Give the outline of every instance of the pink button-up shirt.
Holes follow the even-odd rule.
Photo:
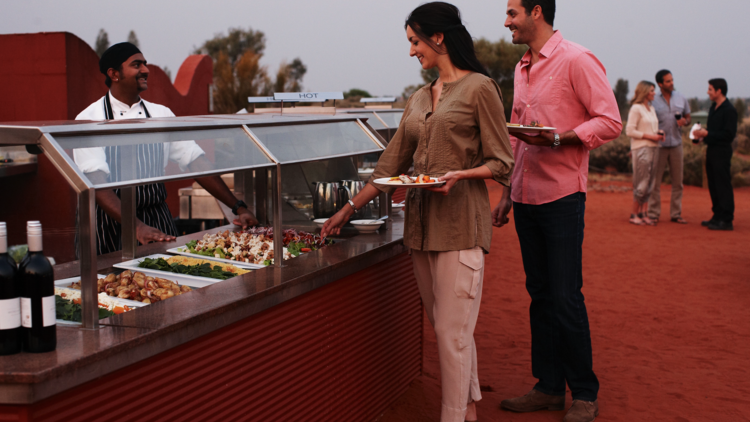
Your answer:
[[[587,191],[589,151],[617,138],[621,132],[622,125],[617,104],[604,67],[590,51],[579,45],[563,39],[558,30],[541,49],[539,61],[531,67],[531,52],[527,51],[516,67],[514,98],[511,123],[530,124],[533,120],[555,128],[557,133],[573,130],[582,141],[582,145],[564,145],[554,149],[547,146],[528,145],[514,137],[510,138],[516,163],[512,179],[511,199],[515,202],[534,205],[545,204],[574,193]]]

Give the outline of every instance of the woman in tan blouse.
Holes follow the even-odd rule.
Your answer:
[[[473,334],[480,306],[485,253],[490,249],[492,231],[491,211],[485,179],[493,179],[507,187],[514,163],[509,141],[500,89],[476,58],[471,37],[461,22],[458,9],[446,3],[435,2],[421,5],[412,12],[405,24],[407,38],[411,44],[410,55],[417,58],[424,69],[438,68],[439,78],[414,93],[407,102],[399,128],[383,154],[368,184],[352,201],[358,210],[383,191],[394,189],[372,183],[375,178],[395,176],[405,173],[413,163],[416,174],[425,174],[447,183],[438,188],[410,188],[407,193],[404,244],[411,249],[415,275],[428,317],[435,329],[439,350],[442,385],[442,421],[477,420],[474,402],[481,399]],[[337,234],[355,210],[348,204],[328,220],[322,230],[322,235]]]
[[[626,135],[631,137],[631,152],[633,168],[633,187],[634,199],[632,211],[629,222],[638,225],[655,225],[654,221],[646,215],[648,198],[653,187],[655,160],[659,141],[663,141],[664,136],[658,132],[658,120],[655,110],[651,104],[655,96],[655,85],[647,81],[641,81],[637,86],[631,103],[626,130]]]

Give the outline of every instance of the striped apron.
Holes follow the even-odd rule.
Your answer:
[[[177,236],[177,230],[166,202],[167,192],[164,183],[155,183],[136,187],[136,217],[144,223],[161,231],[168,235]],[[96,244],[97,255],[118,251],[122,249],[122,232],[121,225],[96,204],[95,211],[97,220],[96,227]],[[164,176],[164,146],[160,144],[137,145],[137,175],[139,179]],[[121,173],[120,146],[107,146],[105,150],[106,159],[110,169],[108,183],[120,181]],[[110,121],[114,118],[108,94],[104,102],[105,114]],[[151,117],[144,103],[140,102],[147,119]],[[120,197],[120,188],[113,191]]]

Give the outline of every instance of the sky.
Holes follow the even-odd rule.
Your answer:
[[[409,12],[424,1],[402,0],[286,0],[282,1],[258,0],[132,0],[125,2],[105,2],[89,0],[0,0],[0,33],[71,32],[92,46],[101,27],[107,31],[111,43],[125,41],[130,30],[136,31],[143,52],[149,62],[171,70],[173,79],[185,58],[206,40],[233,27],[265,32],[267,43],[262,62],[273,76],[280,63],[299,57],[309,69],[303,81],[304,91],[347,91],[352,88],[364,89],[374,95],[400,95],[406,85],[421,83],[419,62],[408,54],[409,46],[402,26]],[[619,77],[628,80],[631,92],[639,80],[652,80],[660,68],[672,70],[677,90],[689,97],[706,98],[707,80],[718,76],[727,79],[729,97],[750,97],[750,39],[747,22],[750,17],[750,0],[569,0],[559,1],[555,25],[565,38],[591,50],[605,66],[612,87]],[[510,39],[510,32],[503,26],[507,2],[503,0],[453,0],[461,11],[465,26],[474,38]]]

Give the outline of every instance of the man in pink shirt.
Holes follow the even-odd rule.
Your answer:
[[[526,286],[531,298],[530,317],[532,336],[532,373],[539,381],[526,396],[502,401],[501,407],[512,411],[525,412],[545,409],[561,411],[564,407],[566,384],[571,388],[573,404],[564,418],[566,422],[593,421],[598,413],[597,397],[599,384],[593,369],[589,324],[582,291],[582,248],[588,171],[589,151],[618,137],[622,129],[618,107],[603,66],[589,50],[564,39],[559,31],[553,30],[555,0],[509,0],[505,25],[511,30],[513,44],[527,44],[529,49],[516,67],[514,98],[511,122],[526,125],[536,122],[557,129],[534,136],[518,134],[511,138],[516,163],[510,187],[506,187],[502,198],[493,212],[493,224],[498,227],[506,225],[512,204],[526,275]]]

